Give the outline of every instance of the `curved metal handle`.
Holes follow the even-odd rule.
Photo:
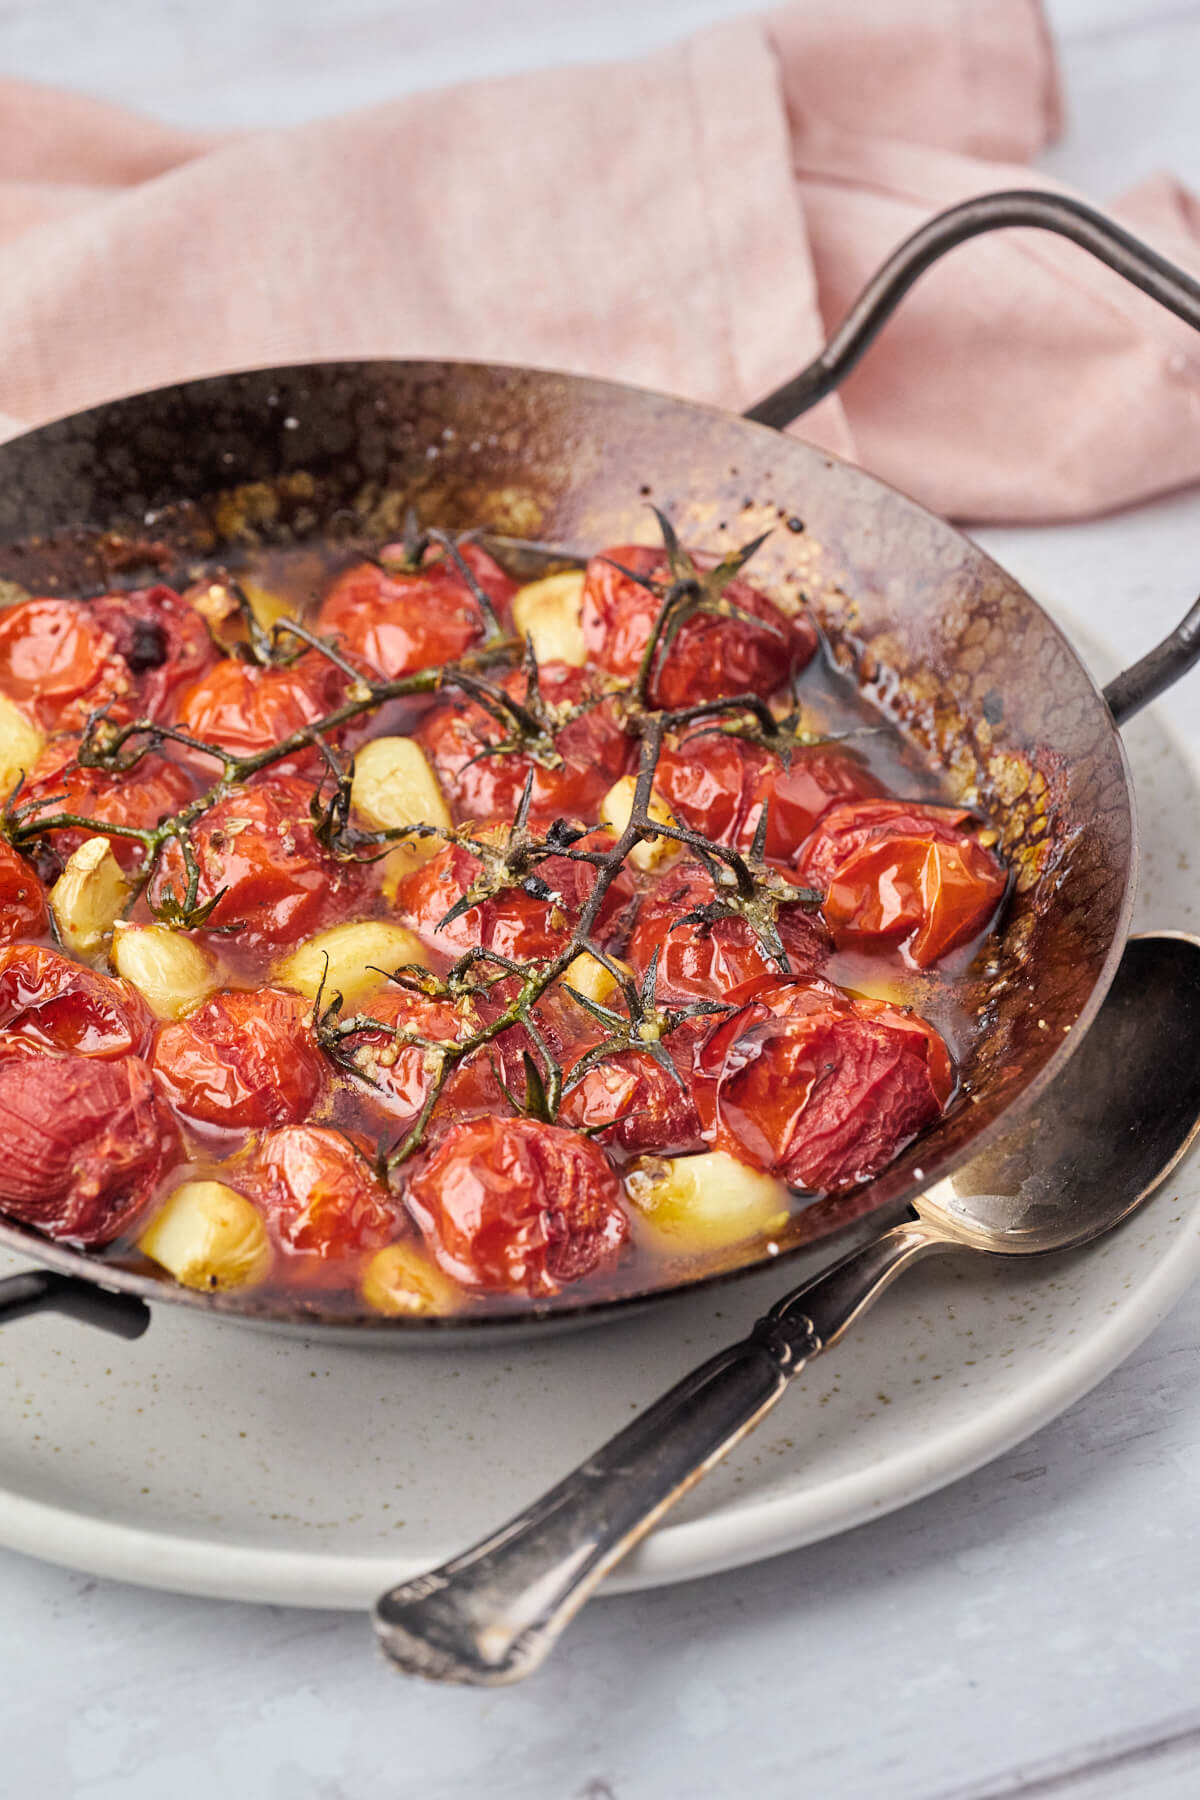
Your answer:
[[[57,1312],[130,1340],[140,1337],[149,1326],[151,1315],[149,1306],[139,1297],[105,1289],[85,1280],[47,1270],[33,1270],[14,1274],[0,1281],[0,1325],[41,1312]]]
[[[916,1219],[904,1222],[782,1299],[741,1342],[719,1353],[692,1372],[530,1507],[462,1555],[389,1591],[375,1606],[375,1625],[384,1650],[404,1671],[437,1680],[491,1686],[517,1681],[541,1664],[558,1636],[605,1575],[701,1477],[758,1423],[809,1359],[829,1347],[911,1261],[945,1241]]]
[[[992,230],[1017,226],[1048,230],[1070,239],[1192,327],[1200,331],[1200,283],[1092,207],[1065,196],[1017,189],[981,196],[939,213],[899,246],[868,283],[823,350],[801,372],[746,411],[746,417],[781,429],[832,392],[857,364],[901,300],[928,267],[956,245]],[[1103,691],[1115,722],[1120,725],[1200,661],[1200,604],[1198,600],[1173,632]]]

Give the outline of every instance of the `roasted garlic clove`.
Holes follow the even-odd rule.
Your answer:
[[[292,988],[312,1000],[322,988],[325,1001],[340,992],[347,1012],[355,1011],[367,997],[385,984],[388,974],[405,963],[427,964],[427,956],[419,939],[410,931],[383,921],[366,921],[333,927],[310,938],[276,966],[275,975],[280,984]]]
[[[774,1177],[743,1164],[721,1150],[669,1159],[646,1157],[637,1160],[626,1173],[626,1191],[633,1206],[650,1225],[680,1251],[701,1253],[730,1247],[783,1228],[789,1216],[787,1187]]]
[[[362,1295],[367,1304],[375,1310],[389,1316],[415,1316],[446,1315],[458,1310],[462,1301],[461,1290],[418,1248],[409,1244],[394,1244],[379,1250],[368,1263],[362,1279]]]
[[[162,925],[139,926],[126,923],[115,925],[110,959],[116,972],[139,990],[157,1017],[170,1021],[193,1010],[221,986],[220,970],[203,948],[183,933]]]
[[[637,780],[632,776],[626,776],[619,779],[605,796],[600,809],[600,821],[618,836],[624,831],[631,817]],[[678,841],[665,837],[655,837],[635,845],[629,853],[628,862],[642,871],[651,871],[679,850]],[[650,820],[677,828],[678,824],[661,795],[652,790],[647,811]]]
[[[96,955],[112,933],[116,922],[132,891],[106,837],[96,836],[87,839],[73,852],[49,894],[49,902],[61,942],[66,949],[80,956]]]
[[[412,738],[383,737],[369,741],[356,755],[351,795],[353,808],[364,824],[375,829],[390,830],[423,823],[448,831],[453,819],[435,774],[420,745]],[[403,877],[436,854],[444,845],[437,836],[415,837],[399,841],[384,860],[384,893],[390,900]]]
[[[0,792],[6,795],[10,793],[22,775],[31,772],[44,746],[44,737],[8,696],[0,695]]]
[[[589,952],[583,951],[574,958],[563,973],[560,981],[597,1004],[609,1005],[619,986],[616,977],[608,967]],[[632,968],[618,959],[612,959],[625,974],[632,975]]]
[[[269,1272],[272,1254],[264,1220],[249,1200],[232,1188],[215,1180],[194,1180],[175,1189],[138,1240],[138,1249],[171,1273],[182,1286],[200,1289],[247,1287],[261,1283]]]
[[[572,570],[523,585],[514,597],[512,605],[513,621],[518,634],[531,639],[535,655],[540,663],[554,661],[577,667],[585,666],[587,658],[581,623],[584,571]]]

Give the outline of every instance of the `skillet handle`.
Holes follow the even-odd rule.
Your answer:
[[[782,429],[835,389],[859,361],[910,288],[937,259],[960,243],[993,230],[1017,226],[1048,230],[1069,238],[1192,327],[1200,331],[1200,283],[1096,210],[1072,198],[1034,190],[1014,189],[978,197],[939,213],[899,246],[873,276],[819,355],[794,377],[747,410],[746,418]],[[1173,632],[1104,689],[1104,697],[1118,726],[1188,671],[1200,657],[1200,604],[1198,600]]]
[[[129,1340],[139,1338],[150,1324],[150,1307],[137,1296],[110,1291],[81,1279],[48,1270],[33,1270],[14,1274],[0,1281],[0,1325],[41,1312],[57,1312]]]

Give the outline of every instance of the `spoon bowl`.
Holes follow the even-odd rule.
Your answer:
[[[1098,1016],[1055,1080],[1007,1137],[928,1190],[898,1223],[783,1297],[740,1342],[708,1359],[519,1516],[450,1562],[389,1591],[376,1606],[375,1626],[386,1654],[402,1669],[434,1679],[490,1686],[515,1681],[538,1667],[567,1623],[615,1563],[778,1402],[793,1376],[837,1341],[909,1264],[935,1251],[966,1249],[1007,1256],[1078,1249],[1117,1226],[1154,1192],[1183,1156],[1200,1128],[1200,937],[1161,932],[1131,939]]]

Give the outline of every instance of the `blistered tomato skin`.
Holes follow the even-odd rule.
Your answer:
[[[292,1125],[263,1134],[246,1175],[251,1191],[280,1241],[292,1251],[329,1259],[377,1248],[393,1240],[401,1226],[399,1202],[378,1179],[363,1154],[341,1132],[320,1126]]]
[[[183,1119],[221,1129],[258,1129],[303,1121],[326,1090],[327,1068],[312,1034],[310,1004],[292,992],[267,987],[254,991],[231,990],[218,993],[188,1016],[159,1030],[151,1062],[161,1091]]]
[[[612,701],[600,699],[554,733],[554,744],[560,765],[549,769],[522,752],[487,755],[487,746],[501,743],[509,734],[501,722],[481,706],[458,699],[434,708],[414,733],[422,745],[459,820],[514,817],[527,779],[533,771],[532,811],[547,816],[563,815],[589,822],[598,818],[598,806],[614,782],[630,768],[636,756],[636,740],[622,729]],[[543,701],[555,708],[573,707],[596,699],[596,685],[580,670],[551,662],[539,668],[539,688]],[[518,703],[526,699],[527,681],[522,669],[507,674],[499,685]]]
[[[91,710],[109,703],[117,706],[133,697],[134,682],[125,663],[116,653],[112,636],[81,601],[39,597],[0,611],[0,690],[15,702],[45,731],[80,729]]]
[[[755,743],[717,732],[707,732],[667,741],[656,768],[655,784],[678,820],[711,839],[746,852],[752,847],[764,805],[767,809],[766,858],[787,865],[823,816],[842,801],[882,795],[885,789],[864,763],[850,752],[819,746],[793,748],[787,760]]]
[[[627,1241],[630,1228],[620,1203],[619,1183],[601,1147],[574,1132],[530,1118],[483,1117],[451,1125],[424,1166],[411,1178],[407,1193],[408,1206],[439,1265],[465,1287],[495,1294],[542,1298],[614,1261]]]
[[[857,1002],[828,983],[764,981],[734,1016],[718,1026],[697,1058],[696,1103],[707,1142],[813,1193],[837,1191],[871,1178],[892,1161],[913,1137],[940,1115],[950,1090],[950,1060],[943,1041],[928,1023],[877,1002]]]
[[[155,1023],[139,994],[128,984],[76,963],[47,947],[18,944],[0,948],[0,1054],[14,1043],[102,1059],[146,1054]]]
[[[709,699],[745,693],[768,696],[806,666],[817,648],[817,633],[808,617],[789,617],[748,581],[738,578],[726,584],[722,597],[745,618],[698,612],[685,620],[658,666],[649,695],[655,706],[675,710]],[[620,563],[635,574],[650,577],[665,590],[671,575],[662,551],[639,546],[619,546],[592,558],[587,567],[582,606],[582,629],[586,648],[597,665],[622,678],[635,678],[663,603],[663,593],[652,593],[613,565]],[[711,566],[711,559],[699,559],[701,567]]]
[[[48,930],[48,916],[44,889],[36,874],[20,854],[5,842],[0,839],[0,945],[12,944],[17,939],[39,936]]]
[[[324,635],[337,634],[343,645],[386,680],[457,659],[484,635],[484,619],[469,584],[453,560],[438,547],[430,547],[420,570],[407,574],[396,566],[385,568],[367,562],[350,569],[333,584],[320,609],[316,629]],[[516,584],[478,544],[459,545],[459,553],[490,601],[501,624],[507,623]],[[398,565],[404,553],[398,545],[384,550],[381,561]]]
[[[716,891],[712,877],[699,863],[681,863],[663,873],[642,898],[627,948],[628,960],[639,974],[645,974],[656,951],[658,955],[656,990],[659,1001],[722,1000],[749,981],[782,972],[745,919],[725,916],[710,924],[687,920],[688,913],[713,901]],[[825,966],[832,952],[831,940],[819,918],[795,902],[780,906],[776,924],[793,975],[814,976]]]
[[[375,993],[359,1012],[385,1029],[366,1028],[345,1037],[342,1046],[351,1067],[369,1084],[364,1100],[387,1114],[397,1134],[414,1124],[437,1078],[437,1060],[422,1044],[397,1042],[397,1033],[410,1034],[433,1042],[460,1043],[480,1027],[480,1017],[473,1005],[434,998],[395,985]],[[451,1116],[472,1111],[506,1110],[503,1093],[485,1053],[477,1053],[452,1069],[442,1089],[442,1107]]]
[[[179,696],[176,723],[192,737],[219,746],[241,760],[266,751],[334,710],[346,678],[319,652],[308,652],[295,663],[281,666],[259,666],[230,658],[219,662]],[[310,747],[271,767],[279,774],[311,764],[320,753]],[[217,760],[190,752],[210,776],[220,771]]]
[[[630,1153],[659,1152],[685,1153],[702,1147],[701,1127],[692,1093],[692,1064],[695,1051],[711,1031],[715,1022],[708,1017],[682,1023],[664,1039],[664,1047],[678,1073],[675,1077],[644,1052],[623,1051],[592,1066],[564,1096],[559,1116],[563,1123],[596,1132],[601,1141]],[[586,1052],[580,1049],[563,1068],[568,1083],[572,1069]]]
[[[823,913],[838,946],[883,941],[897,943],[909,965],[924,969],[979,935],[990,922],[1007,888],[1006,869],[969,827],[970,814],[958,809],[881,800],[845,803],[829,812],[797,857],[798,877],[824,890]]]
[[[237,791],[211,808],[193,827],[192,840],[200,872],[198,903],[203,904],[221,895],[205,926],[215,932],[237,926],[236,935],[214,939],[228,955],[290,948],[325,927],[362,912],[378,880],[378,867],[360,867],[327,857],[316,840],[309,810],[314,788],[298,777],[277,777]],[[187,876],[179,847],[169,842],[150,885],[150,899],[157,906],[170,890],[179,899],[186,892]]]
[[[557,856],[547,857],[533,872],[534,879],[551,891],[549,900],[519,888],[507,889],[473,907],[439,930],[440,922],[484,871],[481,860],[460,844],[452,844],[401,882],[397,892],[398,917],[433,947],[451,955],[478,944],[516,961],[557,956],[565,947],[595,885],[595,871],[588,863]],[[599,943],[631,903],[633,890],[628,875],[623,870],[608,888],[596,923],[595,934]],[[607,833],[591,833],[577,842],[576,849],[607,848],[613,840]]]
[[[150,1071],[142,1060],[128,1056],[112,1062],[74,1055],[27,1055],[0,1059],[0,1133],[5,1145],[0,1163],[0,1206],[9,1216],[58,1238],[89,1248],[102,1246],[129,1232],[178,1152],[178,1139],[168,1113],[156,1098]]]
[[[151,830],[164,818],[186,806],[197,791],[196,781],[180,763],[151,752],[140,758],[133,773],[113,774],[76,765],[74,759],[78,749],[78,738],[58,739],[48,745],[21,791],[20,803],[39,802],[29,820],[68,812],[109,825]],[[87,827],[64,827],[45,836],[63,861],[86,839],[98,833]],[[118,861],[127,872],[139,866],[144,859],[144,847],[138,840],[114,834],[108,840]]]

